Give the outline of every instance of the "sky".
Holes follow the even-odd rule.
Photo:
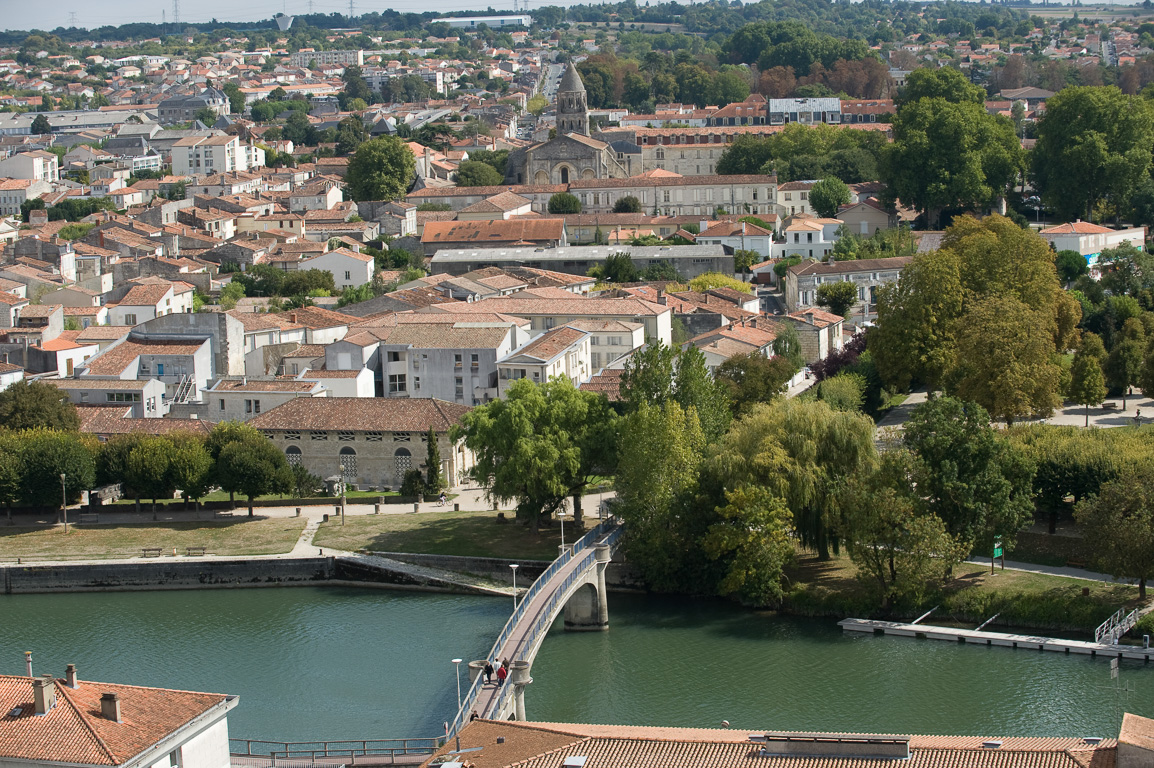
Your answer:
[[[76,25],[88,28],[137,22],[161,23],[163,11],[168,22],[173,20],[173,4],[178,1],[180,18],[185,23],[204,23],[215,19],[237,21],[267,19],[279,12],[294,14],[311,12],[318,13],[349,13],[349,0],[267,0],[134,0],[56,0],[50,1],[0,0],[0,24],[5,29],[27,30],[32,28],[47,29],[70,25],[74,13]],[[477,12],[492,7],[502,13],[513,12],[513,0],[445,0],[441,2],[412,0],[353,0],[355,14],[390,9],[405,12],[419,12],[434,9],[446,12],[461,11]],[[593,2],[597,0],[530,0],[530,7],[549,4],[568,5],[578,1]]]
[[[0,24],[5,29],[27,30],[32,28],[47,29],[70,25],[70,14],[74,13],[76,25],[88,28],[137,22],[160,23],[162,10],[170,23],[173,19],[173,0],[55,0],[51,2],[20,0],[0,0]],[[311,12],[308,0],[178,0],[181,21],[188,23],[202,23],[215,19],[237,21],[267,19],[280,12],[292,14]],[[512,13],[513,0],[452,0],[448,2],[433,2],[417,0],[354,0],[354,14],[391,10],[420,12],[434,9],[449,12],[459,10],[474,12],[492,7],[502,13]],[[349,0],[311,0],[312,13],[349,13]],[[569,5],[568,2],[534,0],[530,5],[557,4]]]

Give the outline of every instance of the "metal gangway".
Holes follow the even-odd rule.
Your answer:
[[[1141,616],[1140,609],[1135,609],[1128,613],[1123,607],[1101,624],[1095,631],[1095,639],[1097,643],[1113,645],[1118,643],[1119,639],[1127,633],[1138,621]]]

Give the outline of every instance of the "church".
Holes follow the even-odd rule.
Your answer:
[[[625,162],[618,159],[619,154],[611,144],[590,137],[586,90],[574,65],[570,62],[563,76],[556,96],[556,138],[512,152],[507,163],[506,184],[546,185],[567,184],[573,181],[588,179],[626,178],[630,175]]]

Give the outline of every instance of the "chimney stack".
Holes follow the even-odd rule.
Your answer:
[[[45,715],[56,705],[56,693],[55,682],[49,674],[38,678],[33,678],[33,687],[35,714],[40,715]]]
[[[103,693],[100,700],[101,712],[101,716],[106,719],[115,722],[122,722],[120,708],[120,703],[118,695],[114,693]]]
[[[66,681],[69,688],[76,689],[78,688],[77,670],[76,665],[69,663],[66,668]]]
[[[29,651],[24,652],[25,657],[26,669],[26,674],[29,678],[33,677],[32,668],[32,653],[33,652]],[[7,356],[5,359],[7,360]]]

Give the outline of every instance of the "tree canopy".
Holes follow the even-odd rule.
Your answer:
[[[70,401],[67,394],[59,388],[44,382],[19,380],[0,393],[0,428],[17,431],[39,427],[67,431],[79,430],[80,421],[76,406]]]
[[[346,180],[351,198],[355,201],[375,200],[386,201],[399,199],[405,194],[412,182],[415,171],[415,158],[407,145],[399,138],[386,136],[368,140],[361,144],[349,160],[346,175]]]

